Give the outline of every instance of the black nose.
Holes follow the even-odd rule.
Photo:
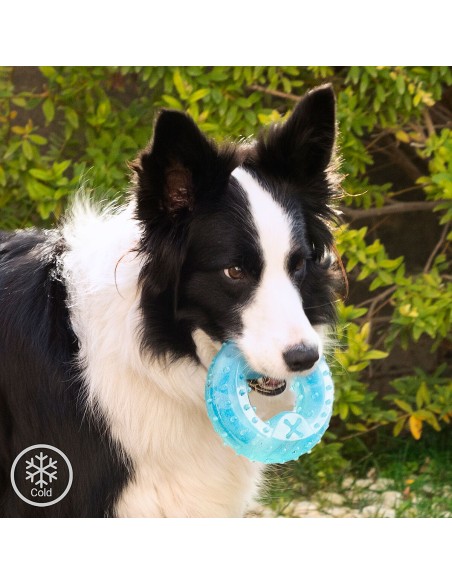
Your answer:
[[[312,368],[319,358],[318,348],[310,347],[303,344],[299,344],[292,347],[283,353],[284,360],[288,367],[292,371],[303,371]]]

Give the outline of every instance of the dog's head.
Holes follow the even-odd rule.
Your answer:
[[[175,357],[196,354],[191,332],[200,328],[216,341],[235,340],[254,369],[270,377],[285,378],[293,372],[307,371],[313,367],[322,351],[321,327],[334,321],[335,270],[332,265],[333,240],[330,224],[335,214],[329,204],[337,192],[337,182],[332,168],[336,131],[334,94],[331,86],[323,86],[305,95],[286,122],[270,126],[251,143],[218,145],[207,139],[189,117],[180,112],[164,111],[157,118],[152,142],[134,163],[138,218],[143,227],[141,247],[145,260],[141,275],[144,346],[155,354],[170,354]]]

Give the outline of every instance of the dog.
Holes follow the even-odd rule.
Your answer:
[[[0,515],[4,517],[242,517],[263,486],[263,465],[249,461],[225,446],[207,418],[204,395],[207,368],[224,341],[234,340],[252,368],[262,374],[250,398],[263,417],[290,401],[289,391],[278,393],[279,381],[312,371],[323,352],[329,328],[333,326],[339,276],[332,229],[337,216],[333,203],[340,190],[336,151],[335,95],[329,84],[311,90],[298,102],[288,120],[265,127],[256,139],[219,145],[208,139],[186,113],[163,109],[156,118],[152,140],[131,165],[132,174],[129,201],[123,205],[90,203],[80,194],[59,226],[50,230],[26,229],[0,235]],[[13,490],[10,473],[17,455],[31,446],[45,444],[61,449],[71,463],[74,479],[67,495],[53,505],[30,505]]]

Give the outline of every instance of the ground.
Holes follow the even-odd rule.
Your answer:
[[[427,484],[423,485],[420,491],[413,492],[408,483],[402,491],[394,480],[386,478],[373,478],[371,473],[370,478],[357,479],[352,476],[348,476],[343,479],[341,487],[335,491],[321,490],[311,497],[285,502],[273,505],[257,504],[249,510],[248,517],[290,517],[313,518],[329,517],[342,518],[384,518],[407,517],[452,517],[452,486],[446,485],[439,490]]]
[[[302,457],[297,462],[268,469],[268,489],[262,500],[249,511],[248,517],[300,517],[305,518],[318,517],[357,518],[452,518],[452,428],[438,433],[432,432],[419,442],[407,436],[397,440],[382,434],[366,445],[362,444],[341,453],[347,455],[346,465],[332,464],[333,445],[327,446],[314,451],[308,458]]]

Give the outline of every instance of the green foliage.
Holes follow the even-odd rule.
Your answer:
[[[434,210],[438,212],[443,212],[440,221],[441,224],[446,224],[451,221],[452,217],[452,131],[448,128],[442,130],[438,136],[435,132],[426,141],[425,148],[420,151],[420,155],[429,160],[430,177],[420,177],[419,183],[424,185],[424,189],[428,198],[439,203]],[[452,234],[449,232],[448,239],[452,239]]]
[[[262,125],[284,118],[303,92],[327,80],[334,84],[338,97],[339,142],[346,194],[342,202],[345,224],[337,230],[338,247],[348,272],[352,300],[339,304],[340,321],[337,344],[329,349],[336,386],[334,432],[318,450],[311,464],[325,456],[325,473],[332,472],[343,464],[340,441],[367,439],[373,430],[387,426],[395,436],[409,431],[414,439],[420,439],[424,422],[439,432],[452,418],[450,370],[433,356],[448,354],[452,315],[452,289],[448,251],[452,213],[452,113],[443,97],[452,83],[452,67],[217,67],[43,67],[31,70],[31,81],[24,83],[24,71],[0,67],[0,228],[19,228],[33,225],[48,226],[58,219],[72,193],[82,184],[89,184],[113,198],[127,191],[127,164],[148,141],[155,113],[161,106],[187,111],[207,134],[214,138],[246,138],[256,133]],[[380,223],[391,228],[390,217],[403,218],[405,229],[410,229],[411,207],[414,203],[425,215],[437,217],[437,243],[423,254],[428,258],[422,267],[410,265],[405,256],[387,252],[386,232],[377,238]],[[410,371],[401,373],[388,371],[395,351],[408,351],[422,341],[432,352],[432,366],[423,369],[409,363]],[[378,174],[376,160],[384,156],[403,179],[394,186],[394,175]]]
[[[393,297],[395,308],[392,322],[394,326],[387,340],[392,344],[395,338],[399,336],[403,347],[407,348],[411,339],[418,341],[423,333],[436,341],[433,347],[437,347],[450,333],[450,324],[452,320],[452,284],[442,277],[441,272],[438,268],[438,264],[444,265],[444,256],[439,256],[438,261],[429,273],[424,273],[404,279],[395,291]]]

